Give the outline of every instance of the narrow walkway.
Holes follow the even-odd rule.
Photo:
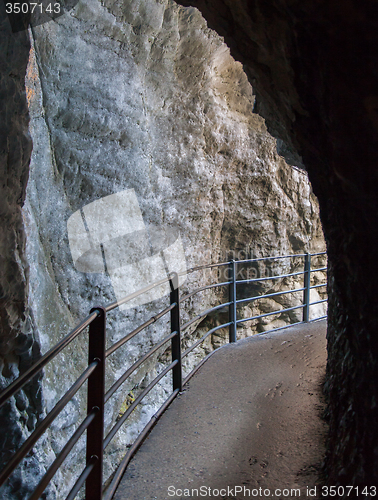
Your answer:
[[[300,325],[272,334],[249,338],[222,348],[209,359],[192,379],[184,392],[176,398],[164,414],[129,465],[115,496],[114,500],[158,500],[192,498],[242,499],[247,498],[316,498],[306,490],[314,487],[317,481],[317,472],[323,459],[326,423],[320,418],[324,405],[320,387],[325,375],[326,353],[326,321]],[[301,490],[294,492],[278,492],[284,488]]]

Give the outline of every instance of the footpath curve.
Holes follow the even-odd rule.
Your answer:
[[[314,489],[318,482],[318,473],[325,451],[326,424],[321,417],[324,407],[321,386],[325,376],[326,354],[326,320],[297,326],[262,336],[252,337],[224,346],[211,356],[162,416],[131,462],[115,495],[113,500],[159,500],[193,498],[243,499],[248,498],[300,498],[304,499],[317,498],[320,488]]]

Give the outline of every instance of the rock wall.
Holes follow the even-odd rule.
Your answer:
[[[28,259],[39,264],[31,272],[31,300],[44,350],[60,337],[63,329],[84,316],[94,303],[114,300],[114,282],[108,274],[78,272],[74,266],[67,236],[67,220],[79,209],[109,195],[133,189],[145,224],[150,230],[167,228],[181,236],[187,267],[218,261],[227,257],[230,249],[256,256],[322,250],[324,246],[316,201],[304,172],[290,168],[277,153],[275,140],[268,134],[263,120],[252,112],[255,98],[241,66],[233,60],[219,36],[209,30],[197,10],[180,8],[173,2],[128,2],[124,5],[91,1],[80,3],[71,15],[34,29],[35,48],[40,69],[42,99],[31,128],[36,146],[33,155],[25,216],[30,233]],[[156,409],[156,405],[170,388],[167,379],[148,400],[125,433],[115,440],[109,454],[108,473],[123,453],[125,446]],[[76,376],[85,359],[83,348],[79,345],[65,356],[64,364],[71,367],[64,376],[60,372],[48,371],[44,384],[51,405]],[[109,341],[118,340],[122,334],[147,318],[166,302],[162,300],[119,312],[110,318]],[[129,347],[113,357],[109,367],[109,385],[131,359],[136,359],[168,326],[163,322],[140,336]],[[147,379],[144,371],[138,372],[109,406],[107,426],[114,422],[126,393],[136,395],[156,373],[169,354],[166,350],[151,360]],[[196,296],[182,313],[183,321],[218,301],[222,295],[213,292]],[[189,345],[207,324],[220,319],[216,317],[195,325],[185,334],[184,345]],[[191,274],[190,286],[203,285],[217,275]],[[81,395],[69,410],[71,423],[78,419]],[[225,340],[215,335],[206,352]],[[185,365],[188,371],[202,354],[201,350]],[[271,328],[291,320],[277,316]],[[259,330],[269,329],[269,321],[264,321]],[[262,306],[265,313],[275,302]],[[252,334],[247,327],[240,335]],[[293,266],[285,261],[285,270]]]
[[[32,145],[32,141],[28,130],[29,116],[24,82],[30,47],[28,35],[25,31],[13,34],[5,10],[5,4],[0,4],[0,15],[0,160],[1,195],[0,206],[0,254],[1,258],[0,291],[0,388],[3,389],[36,360],[40,353],[40,348],[33,325],[32,315],[28,306],[28,263],[25,257],[25,235],[22,218],[21,207],[24,202]],[[43,401],[40,390],[40,377],[36,377],[32,383],[25,386],[14,399],[3,406],[0,411],[1,436],[0,441],[0,468],[10,459],[10,453],[18,449],[43,413]],[[27,489],[22,481],[33,483],[33,478],[40,473],[37,457],[33,456],[27,459],[27,471],[18,469],[13,476],[10,488],[23,496]]]
[[[108,264],[107,272],[84,272],[77,267],[67,229],[70,216],[84,213],[88,225],[89,205],[115,194],[133,191],[149,238],[163,230],[181,239],[187,267],[228,259],[231,255],[237,257],[322,251],[324,246],[317,204],[305,172],[288,166],[277,153],[276,141],[267,132],[264,120],[253,112],[254,102],[253,90],[240,64],[234,61],[222,39],[208,28],[197,10],[180,8],[172,1],[136,0],[117,3],[88,0],[78,4],[68,15],[33,29],[33,44],[28,71],[27,85],[31,118],[30,129],[34,143],[21,235],[26,236],[26,250],[23,256],[29,267],[30,281],[27,298],[21,304],[28,305],[33,322],[33,336],[39,340],[34,347],[44,352],[53,345],[96,304],[105,304],[117,298],[115,283]],[[83,369],[86,361],[85,342],[79,339],[46,369],[42,383],[46,412],[50,409]],[[107,449],[106,475],[112,470],[137,432],[149,418],[170,387],[169,380],[163,382],[141,408],[126,430]],[[84,392],[77,395],[54,425],[37,453],[43,453],[42,467],[49,465],[83,413]],[[166,330],[168,323],[161,321],[131,342],[128,348],[112,356],[108,364],[107,387]],[[137,374],[109,404],[106,423],[108,430],[117,417],[121,406],[127,407],[126,395],[134,396],[152,379],[169,357],[169,351],[161,351]],[[109,317],[108,342],[112,343],[166,304],[167,298],[162,296],[152,302],[112,313]],[[222,300],[222,293],[202,293],[190,301],[183,313],[183,321]],[[244,327],[238,335],[243,336],[298,320],[294,314],[275,317]],[[244,317],[298,303],[295,297],[291,302],[266,301],[243,309]],[[222,319],[222,313],[193,325],[183,342],[186,346],[207,327]],[[215,273],[192,273],[182,287],[186,290],[219,278]],[[83,458],[83,447],[79,445],[64,473],[67,488],[73,481],[78,467],[69,465]],[[205,353],[224,342],[224,335],[217,334],[187,363],[187,370]],[[297,271],[304,263],[284,261],[276,270]],[[58,474],[49,496],[63,495],[62,478]],[[136,240],[130,237],[121,249],[128,257]],[[114,212],[117,223],[112,230],[122,232],[123,215]],[[300,280],[279,284],[285,288],[292,284],[300,286]],[[35,481],[26,479],[24,488],[32,487]],[[30,389],[39,395],[39,384],[34,384]]]
[[[268,128],[280,142],[283,154],[291,161],[302,158],[319,201],[321,217],[328,250],[329,266],[328,383],[330,426],[329,452],[327,462],[328,485],[370,486],[377,483],[378,475],[377,388],[375,382],[378,372],[377,320],[375,294],[377,267],[376,245],[377,181],[376,154],[378,143],[377,104],[378,79],[375,62],[378,56],[377,3],[353,0],[343,4],[334,0],[328,2],[276,0],[268,3],[263,0],[180,0],[181,4],[198,6],[211,27],[224,37],[234,57],[242,62],[258,97],[258,112],[267,119]]]

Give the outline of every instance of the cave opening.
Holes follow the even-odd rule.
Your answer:
[[[100,285],[110,286],[106,277],[85,277],[84,282],[76,283],[72,267],[53,258],[53,246],[69,256],[64,215],[53,232],[47,235],[48,221],[56,212],[70,214],[89,202],[125,187],[118,165],[131,164],[127,187],[134,186],[141,200],[141,209],[153,225],[170,224],[179,213],[181,231],[189,230],[182,203],[174,211],[155,189],[159,186],[189,207],[188,193],[196,193],[191,206],[195,207],[191,221],[201,221],[206,230],[201,243],[205,249],[211,239],[218,238],[219,246],[210,256],[215,260],[237,236],[257,227],[264,231],[263,222],[238,209],[239,227],[223,214],[232,212],[238,204],[229,186],[240,177],[254,174],[247,168],[252,162],[266,169],[258,187],[266,198],[273,193],[270,164],[275,155],[276,140],[267,138],[267,128],[278,140],[280,153],[291,163],[305,166],[318,200],[329,260],[329,306],[327,388],[329,400],[330,429],[326,470],[329,485],[374,486],[377,477],[376,380],[378,374],[375,290],[377,226],[375,222],[377,176],[376,172],[377,126],[375,117],[377,78],[375,62],[377,55],[377,7],[368,2],[350,2],[342,8],[333,0],[320,8],[315,1],[302,4],[277,0],[270,9],[261,1],[193,1],[179,3],[197,6],[212,29],[224,37],[232,54],[243,66],[230,62],[230,54],[193,10],[165,12],[162,26],[154,24],[163,11],[162,3],[156,2],[154,12],[148,12],[148,29],[143,30],[134,11],[130,18],[116,6],[111,18],[107,7],[95,13],[87,10],[81,19],[82,36],[71,42],[67,35],[78,29],[78,17],[34,28],[42,70],[43,109],[36,112],[34,126],[38,134],[45,137],[44,148],[35,143],[36,164],[50,167],[33,180],[41,193],[48,184],[49,196],[28,195],[41,219],[29,218],[29,224],[38,224],[38,237],[25,251],[25,214],[21,209],[25,199],[32,144],[28,133],[29,117],[24,82],[29,56],[28,32],[11,33],[2,10],[1,52],[3,59],[2,81],[4,113],[1,154],[3,175],[2,223],[3,259],[1,317],[4,364],[2,384],[38,357],[41,345],[35,334],[35,323],[52,324],[57,332],[57,315],[61,315],[73,290],[79,299],[78,309],[70,312],[73,318],[88,300],[78,289],[95,290],[90,299],[98,297]],[[37,283],[43,275],[44,290],[50,290],[47,313],[36,319],[25,275],[30,269]],[[180,95],[166,84],[162,93],[153,94],[164,71],[163,63],[172,67],[180,89],[185,88],[185,95]],[[107,56],[115,46],[100,51],[91,39],[110,38],[117,46],[117,66],[113,72]],[[32,427],[42,410],[42,400],[28,394],[27,422]],[[3,428],[9,430],[7,448],[15,447],[22,436],[5,417]],[[209,84],[206,96],[200,107],[194,98],[198,82]],[[278,179],[301,183],[279,160]],[[244,184],[236,186],[244,201],[253,195],[257,207],[262,200]],[[154,65],[143,72],[136,63],[147,54],[155,54]],[[260,146],[259,154],[252,154],[250,148],[233,158],[229,151],[242,149],[253,140]],[[159,58],[161,47],[178,44],[174,57]],[[282,230],[277,213],[270,216],[272,237]],[[257,96],[256,111],[263,116],[240,120],[240,115],[249,116],[255,104],[248,78]],[[203,30],[194,45],[189,23],[196,21]],[[211,163],[204,170],[203,159],[215,155],[223,166],[221,172]],[[221,100],[237,82],[242,98]],[[176,156],[178,169],[172,175],[162,161]],[[96,73],[97,68],[105,68],[110,87],[105,88]],[[118,39],[132,40],[133,51],[131,57]],[[77,78],[72,82],[72,54],[79,54],[76,60]],[[210,73],[203,72],[204,60],[211,53]],[[200,137],[195,141],[199,114],[203,119]],[[120,119],[139,125],[133,129],[120,126]],[[121,20],[133,28],[126,32],[118,31]],[[279,206],[279,214],[288,214],[289,197],[286,192],[287,207]],[[155,105],[164,112],[160,117],[150,112]],[[216,184],[217,189],[209,189],[205,197],[201,187]],[[26,250],[39,265],[29,266]],[[219,118],[227,106],[230,112],[226,121]],[[287,240],[299,244],[296,231]],[[273,238],[264,248],[278,248]],[[310,229],[315,233],[322,230],[319,222]],[[162,139],[167,136],[176,139],[170,145]],[[37,304],[39,289],[35,287],[33,299]],[[104,162],[110,167],[104,176],[102,172]],[[110,113],[106,119],[101,112],[108,107]],[[280,200],[285,191],[278,182]],[[137,100],[127,87],[132,83]],[[194,150],[200,143],[203,157]],[[45,236],[42,246],[38,240],[43,232]],[[136,161],[137,156],[143,157],[143,165]],[[222,124],[216,130],[212,120]],[[54,296],[56,287],[62,300]]]

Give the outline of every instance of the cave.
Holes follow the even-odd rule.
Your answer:
[[[328,399],[329,432],[325,468],[325,482],[330,485],[375,486],[378,478],[377,386],[378,368],[377,314],[374,297],[377,263],[375,246],[378,240],[375,216],[377,212],[377,177],[376,160],[378,125],[378,71],[376,63],[378,55],[378,5],[367,0],[350,0],[341,4],[333,0],[329,2],[274,0],[268,4],[262,0],[191,0],[178,3],[199,8],[210,28],[224,38],[234,58],[241,62],[256,95],[255,111],[265,119],[269,131],[277,140],[277,148],[288,163],[302,167],[307,171],[320,207],[320,213],[328,254],[328,359],[325,389]],[[21,209],[25,200],[32,143],[28,129],[29,115],[25,90],[25,77],[30,51],[28,31],[11,32],[4,5],[1,5],[0,59],[1,63],[1,177],[2,183],[1,216],[1,257],[2,261],[0,314],[1,320],[2,382],[38,357],[40,347],[33,337],[27,298],[27,266],[25,258],[25,239]],[[34,413],[40,413],[43,404],[40,394],[29,393]],[[13,432],[6,435],[5,447],[12,448],[21,437]],[[6,430],[10,420],[1,414],[2,428]],[[30,413],[27,425],[32,428],[37,418]],[[45,44],[46,54],[54,49]],[[23,401],[18,401],[18,407],[22,408]]]

